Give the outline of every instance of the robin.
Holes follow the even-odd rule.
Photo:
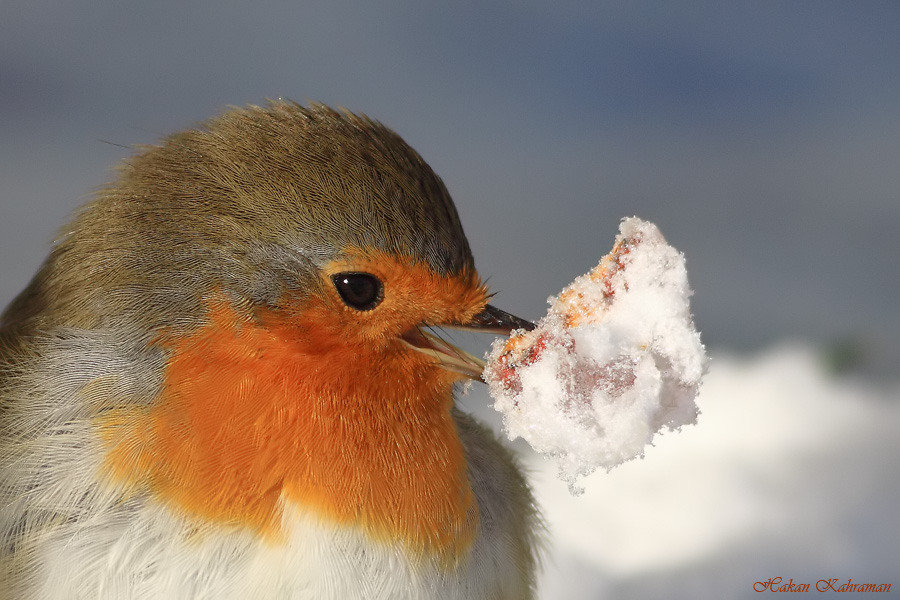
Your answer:
[[[505,333],[532,325],[490,305],[453,203],[442,181],[396,133],[364,116],[279,101],[266,106],[234,109],[194,130],[176,134],[125,162],[115,182],[78,212],[33,280],[0,317],[0,599],[251,599],[258,598],[523,599],[533,595],[537,518],[532,495],[512,456],[485,427],[453,407],[454,385],[480,375],[484,363],[442,339],[427,327],[457,327]]]

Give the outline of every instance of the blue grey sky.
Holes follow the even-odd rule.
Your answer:
[[[621,217],[635,215],[656,222],[672,244],[686,254],[696,322],[713,353],[713,366],[700,397],[702,420],[611,475],[597,474],[586,498],[562,501],[565,488],[541,462],[533,479],[559,547],[546,575],[547,589],[570,590],[584,581],[582,595],[547,595],[595,600],[601,591],[618,598],[754,597],[754,577],[886,577],[896,570],[898,389],[858,378],[849,382],[818,371],[812,352],[846,339],[859,343],[869,370],[896,378],[900,365],[900,1],[785,1],[403,2],[257,0],[241,4],[227,1],[4,0],[0,5],[0,306],[25,286],[73,210],[112,176],[111,168],[138,144],[147,144],[234,106],[280,97],[320,101],[368,114],[400,132],[442,176],[455,199],[480,271],[498,294],[495,304],[533,320],[545,313],[547,297],[596,264],[612,243]],[[460,404],[497,424],[483,389],[474,389]],[[768,349],[738,360],[728,351]]]
[[[81,2],[5,2],[0,10],[0,297],[3,304],[27,283],[68,214],[113,173],[109,170],[134,144],[149,143],[233,106],[279,97],[321,101],[364,112],[397,130],[432,163],[454,195],[481,271],[500,293],[498,302],[533,319],[544,312],[546,297],[594,264],[609,248],[620,217],[633,214],[655,221],[673,244],[685,251],[694,287],[696,319],[711,346],[760,347],[787,336],[825,344],[850,337],[865,344],[869,361],[891,368],[900,366],[900,283],[895,262],[900,254],[900,50],[900,5],[894,2],[690,2],[550,2],[372,3],[263,1],[243,4],[208,1],[136,3],[88,0]]]

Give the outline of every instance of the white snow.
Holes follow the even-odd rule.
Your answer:
[[[574,499],[556,478],[554,466],[537,455],[524,455],[551,540],[538,598],[577,600],[617,599],[758,598],[752,583],[777,576],[812,585],[824,577],[897,584],[897,558],[900,554],[900,520],[896,516],[900,479],[896,465],[900,450],[900,387],[830,375],[816,350],[804,343],[783,343],[751,357],[716,352],[697,400],[703,413],[702,424],[675,435],[661,435],[647,451],[645,459],[584,480],[587,493]]]
[[[715,350],[696,402],[702,412],[701,426],[685,428],[679,435],[659,434],[640,461],[631,461],[607,473],[596,473],[582,480],[586,493],[573,498],[559,479],[555,462],[532,452],[521,439],[513,444],[524,463],[547,529],[548,542],[537,598],[576,600],[689,600],[759,598],[754,582],[777,576],[812,584],[824,577],[897,584],[897,558],[900,554],[900,520],[896,515],[900,489],[900,385],[896,382],[875,382],[860,376],[837,376],[827,371],[821,350],[804,341],[789,341],[748,356]],[[501,415],[488,405],[487,390],[475,387],[470,395],[460,399],[463,408],[502,432]]]
[[[571,492],[578,493],[575,481],[601,467],[607,470],[639,455],[661,429],[673,430],[695,422],[698,412],[694,399],[706,365],[706,352],[694,327],[689,306],[690,291],[683,255],[668,244],[654,224],[635,218],[623,219],[613,250],[589,273],[578,278],[551,301],[548,313],[532,332],[519,331],[494,343],[484,376],[499,412],[503,414],[504,430],[510,439],[524,438],[536,451],[558,459],[560,476],[569,483]]]

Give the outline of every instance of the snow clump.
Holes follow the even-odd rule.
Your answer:
[[[655,225],[637,218],[624,218],[613,248],[591,272],[576,279],[557,296],[549,299],[550,308],[533,331],[518,330],[508,339],[495,340],[484,373],[497,409],[503,416],[504,429],[510,440],[521,437],[539,452],[558,459],[561,478],[569,483],[570,491],[580,493],[575,481],[601,467],[607,470],[639,455],[661,429],[675,430],[695,422],[699,412],[694,401],[708,359],[692,320],[688,301],[692,293],[688,284],[684,256],[667,243]]]

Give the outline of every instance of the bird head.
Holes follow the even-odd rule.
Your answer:
[[[301,510],[337,525],[361,528],[377,539],[399,541],[414,552],[456,556],[470,544],[478,518],[462,448],[451,413],[453,384],[463,378],[479,378],[483,363],[424,329],[432,325],[506,332],[531,325],[490,305],[458,216],[445,186],[416,152],[388,128],[366,118],[316,105],[306,108],[284,101],[267,106],[235,109],[195,129],[172,136],[125,162],[118,179],[77,215],[37,277],[2,318],[5,329],[24,334],[41,328],[108,329],[134,349],[124,359],[153,369],[154,391],[150,398],[104,397],[97,386],[83,395],[96,405],[95,429],[105,445],[104,476],[112,485],[159,501],[185,520],[245,527],[273,540],[282,536],[286,511]]]

